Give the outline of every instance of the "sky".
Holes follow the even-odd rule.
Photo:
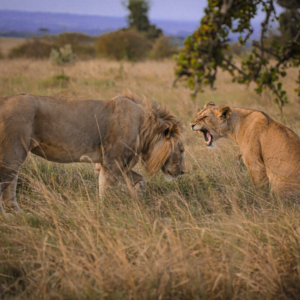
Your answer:
[[[61,13],[66,13],[90,15],[112,16],[119,17],[125,17],[128,13],[122,4],[122,0],[0,0],[0,10],[12,10],[31,11]],[[150,0],[150,8],[149,15],[150,19],[159,19],[183,21],[199,21],[203,13],[203,11],[207,3],[207,0]]]

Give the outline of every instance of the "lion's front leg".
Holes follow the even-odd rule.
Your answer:
[[[128,172],[128,176],[130,179],[132,185],[134,189],[137,193],[139,195],[141,195],[146,189],[146,187],[147,183],[145,179],[142,175],[135,171],[132,170]]]
[[[104,197],[107,192],[118,183],[126,184],[130,192],[132,192],[138,196],[139,196],[145,191],[146,187],[146,181],[144,177],[140,174],[132,170],[128,171],[127,174],[122,174],[119,170],[114,172],[110,170],[104,169],[106,168],[102,168],[100,169],[99,180],[99,193],[100,197]]]
[[[100,163],[96,163],[95,166],[95,172],[96,174],[100,174],[101,168],[101,164]]]
[[[106,170],[103,168],[101,168],[99,172],[99,194],[100,198],[103,198],[110,188],[116,185],[117,179],[115,175],[110,171]]]

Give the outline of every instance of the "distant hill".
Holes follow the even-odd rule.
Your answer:
[[[74,32],[82,32],[91,35],[100,35],[106,32],[115,30],[126,27],[126,19],[119,17],[96,16],[86,15],[80,15],[61,13],[29,12],[16,11],[0,10],[0,36],[16,36],[20,37],[36,35],[52,34],[56,34],[67,31]],[[198,26],[198,22],[186,21],[152,20],[151,20],[154,24],[163,29],[165,35],[186,36],[195,30]]]
[[[19,37],[25,37],[38,36],[46,34],[57,34],[68,31],[71,32],[80,32],[91,35],[100,35],[104,33],[126,27],[126,19],[121,17],[117,17],[82,15],[61,13],[29,12],[4,10],[0,10],[0,36]],[[198,26],[200,22],[194,21],[157,20],[153,19],[151,22],[161,28],[162,28],[165,35],[175,36],[184,38],[193,32]],[[260,21],[258,20],[253,23],[254,27],[254,33],[252,38],[257,39],[259,35]],[[235,36],[231,36],[232,41],[236,40]]]

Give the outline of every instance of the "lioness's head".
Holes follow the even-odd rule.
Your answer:
[[[208,102],[204,107],[197,115],[197,116],[191,123],[191,129],[198,132],[203,134],[207,147],[211,147],[214,148],[215,144],[214,144],[219,138],[224,137],[225,133],[228,128],[227,121],[230,117],[231,113],[231,109],[229,106],[217,105],[213,102]]]

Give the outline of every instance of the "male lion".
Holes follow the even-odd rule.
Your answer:
[[[185,172],[184,149],[181,138],[182,124],[165,108],[138,98],[129,92],[109,100],[69,100],[51,97],[44,97],[24,94],[0,98],[0,193],[4,205],[0,202],[0,210],[4,213],[4,206],[14,210],[20,210],[16,198],[16,188],[18,172],[29,151],[50,161],[63,163],[84,162],[97,163],[101,165],[99,180],[101,196],[109,185],[114,185],[119,179],[125,176],[130,182],[133,188],[140,189],[145,188],[145,179],[138,173],[131,169],[137,164],[140,156],[149,175],[157,173],[161,168],[167,180],[172,179]]]
[[[221,105],[216,105],[212,102],[205,105],[191,124],[192,130],[202,132],[208,147],[212,147],[218,139],[224,137],[229,139],[236,143],[240,148],[243,159],[250,173],[253,182],[255,186],[261,188],[270,184],[273,191],[283,194],[288,194],[300,191],[300,138],[290,129],[276,122],[263,112],[255,110],[238,108]]]

